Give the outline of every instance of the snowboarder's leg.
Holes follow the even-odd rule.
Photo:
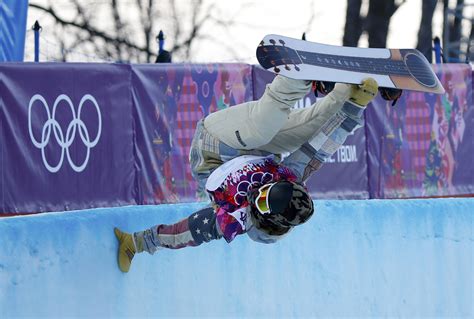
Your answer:
[[[363,125],[362,115],[366,105],[373,99],[378,89],[377,83],[372,79],[366,79],[362,85],[337,84],[332,92],[309,108],[293,110],[290,115],[286,124],[267,145],[259,148],[276,154],[288,152],[293,152],[305,143],[310,141],[316,137],[324,130],[324,134],[328,136],[339,127],[344,127],[351,131],[358,125]]]
[[[206,242],[223,237],[218,228],[216,222],[216,216],[212,207],[208,207],[195,212],[190,216],[174,224],[170,225],[159,224],[143,231],[136,232],[132,234],[125,233],[116,228],[114,230],[116,236],[119,241],[118,260],[119,268],[124,272],[128,272],[133,258],[136,253],[147,252],[152,255],[158,250],[163,248],[176,249],[193,246],[197,246]]]
[[[137,249],[135,245],[131,234],[125,233],[118,228],[114,228],[114,232],[116,237],[119,242],[118,255],[118,266],[122,272],[128,272],[131,264],[132,259],[137,251]]]
[[[204,125],[208,132],[215,137],[229,146],[236,149],[247,150],[255,149],[270,142],[281,129],[287,123],[291,107],[308,92],[311,86],[311,81],[294,80],[281,76],[277,76],[270,85],[268,85],[264,94],[259,100],[245,103],[228,108],[211,114],[205,118]]]
[[[292,153],[282,161],[287,166],[292,168],[299,176],[302,181],[306,180],[314,171],[318,170],[329,157],[333,155],[336,151],[345,141],[347,136],[363,125],[363,113],[365,107],[376,94],[378,84],[372,79],[366,79],[361,86],[347,85],[340,85],[336,87],[334,96],[329,95],[310,109],[294,112],[295,116],[301,116],[304,120],[298,123],[297,118],[292,117],[293,128],[278,134],[275,138],[275,144],[269,147],[278,147]],[[347,101],[341,98],[348,94]]]

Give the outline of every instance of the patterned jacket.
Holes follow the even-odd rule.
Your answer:
[[[270,236],[255,228],[249,215],[250,209],[247,199],[247,193],[252,189],[268,183],[275,182],[282,180],[296,181],[297,177],[291,169],[283,165],[276,163],[273,156],[264,157],[249,155],[244,155],[235,158],[223,164],[211,173],[206,183],[206,189],[214,205],[216,213],[216,223],[227,242],[231,242],[236,236],[241,234],[246,233],[254,240],[261,242],[268,243],[276,241],[278,236]]]

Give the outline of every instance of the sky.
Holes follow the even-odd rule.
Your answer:
[[[308,41],[337,45],[342,45],[342,40],[347,0],[333,0],[329,1],[311,0],[297,0],[298,6],[293,6],[286,0],[261,0],[257,1],[241,0],[233,0],[232,5],[227,1],[221,1],[216,2],[224,16],[236,16],[237,23],[220,35],[220,39],[232,47],[231,51],[217,43],[210,41],[195,51],[190,62],[234,62],[257,63],[255,56],[255,48],[263,37],[267,34],[274,33],[296,38],[300,38],[303,31],[306,31]],[[387,47],[394,48],[416,48],[417,34],[421,17],[422,0],[407,0],[396,12],[391,21]],[[54,51],[57,47],[45,27],[41,36],[45,39],[42,43],[42,52],[47,56],[49,50]],[[434,36],[441,36],[442,28],[442,7],[440,3],[433,20],[433,26]],[[33,60],[33,32],[28,30],[27,37],[25,60]],[[28,26],[32,26],[36,19],[46,19],[45,14],[37,11],[30,10],[28,17]],[[359,44],[360,47],[367,47],[367,39],[363,36]],[[29,2],[46,3],[46,0],[31,0]],[[78,55],[76,60],[87,59]],[[474,3],[474,0],[466,0],[466,3]],[[212,28],[206,32],[216,32]],[[236,12],[237,7],[241,10]]]

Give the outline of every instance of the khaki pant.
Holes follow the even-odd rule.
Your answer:
[[[204,121],[204,126],[209,133],[232,148],[244,150],[250,150],[254,149],[261,150],[276,154],[280,154],[294,151],[317,135],[325,123],[335,114],[339,112],[350,94],[350,86],[346,84],[337,84],[334,90],[324,98],[308,108],[302,109],[291,109],[295,103],[306,95],[311,87],[311,81],[294,80],[278,75],[267,88],[263,96],[257,101],[248,102],[213,113],[206,117]]]
[[[308,108],[302,109],[291,109],[295,104],[309,92],[311,81],[293,80],[278,75],[259,100],[241,104],[210,114],[202,121],[198,122],[189,155],[193,177],[198,181],[198,194],[205,195],[204,186],[208,177],[212,171],[223,163],[241,155],[249,155],[266,156],[272,154],[278,155],[288,155],[283,159],[282,164],[292,169],[300,181],[304,181],[322,166],[325,161],[343,144],[347,136],[363,125],[363,108],[348,102],[352,86],[345,84],[337,84],[332,92]]]

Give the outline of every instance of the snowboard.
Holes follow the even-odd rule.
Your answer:
[[[290,78],[306,80],[314,80],[360,84],[364,78],[371,77],[377,81],[380,87],[394,88],[442,94],[446,92],[426,58],[418,50],[412,49],[358,48],[328,45],[271,34],[264,37],[257,49],[257,59],[262,67],[273,72]]]

